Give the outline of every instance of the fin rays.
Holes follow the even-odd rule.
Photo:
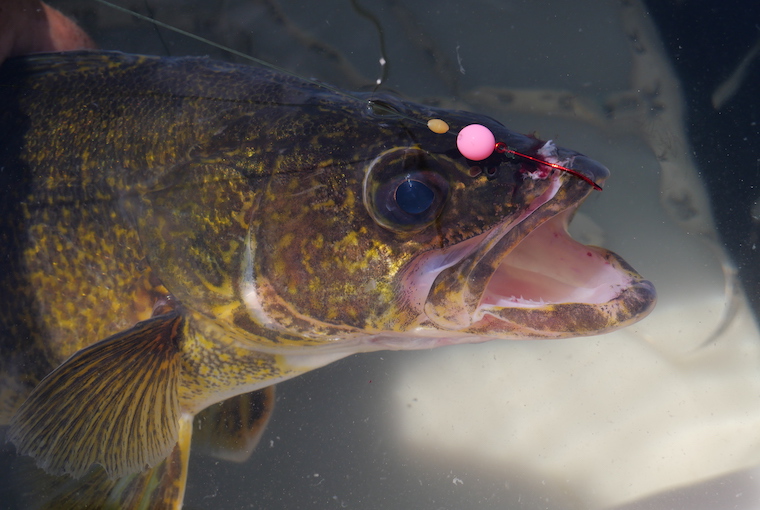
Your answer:
[[[178,391],[179,371],[179,340],[182,318],[177,312],[171,312],[139,323],[131,329],[108,338],[75,354],[49,375],[37,386],[12,420],[7,438],[16,445],[19,454],[26,454],[36,459],[37,465],[49,473],[58,475],[67,474],[80,479],[94,463],[102,465],[111,479],[139,472],[158,463],[170,453],[178,437],[179,407]]]

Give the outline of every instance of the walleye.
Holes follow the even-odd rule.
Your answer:
[[[10,424],[7,438],[55,479],[58,500],[99,505],[181,507],[194,415],[216,424],[222,412],[244,418],[214,431],[227,439],[227,457],[252,447],[271,410],[273,384],[354,353],[388,349],[417,349],[498,339],[560,338],[596,334],[626,326],[644,317],[655,304],[655,289],[618,256],[602,248],[581,245],[569,237],[565,228],[582,200],[609,175],[607,168],[583,155],[509,130],[491,118],[466,112],[438,109],[383,95],[349,93],[270,70],[197,58],[161,58],[110,52],[74,52],[9,59],[0,69],[0,234],[6,267],[0,278],[0,420]],[[493,136],[494,148],[477,161],[464,157],[456,136],[469,125],[483,125]],[[72,489],[71,479],[80,480],[87,490]]]

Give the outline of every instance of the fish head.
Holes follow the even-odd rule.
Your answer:
[[[645,316],[655,304],[655,289],[618,256],[606,249],[582,245],[571,238],[566,229],[579,204],[610,174],[604,166],[579,153],[509,130],[497,121],[481,115],[431,108],[377,95],[359,106],[359,118],[346,123],[344,112],[327,112],[305,146],[291,145],[282,149],[282,164],[272,171],[251,215],[239,286],[241,301],[252,324],[287,333],[318,344],[355,340],[357,350],[424,348],[453,343],[472,343],[492,339],[555,338],[598,334],[631,324]],[[486,126],[502,149],[479,161],[468,160],[458,149],[457,133],[472,123]],[[442,119],[448,127],[445,133],[427,127],[429,119]]]

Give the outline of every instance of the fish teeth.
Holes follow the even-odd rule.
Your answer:
[[[521,295],[518,297],[513,295],[503,300],[501,300],[505,307],[511,304],[530,305],[540,306],[544,306],[548,303],[542,298],[537,299],[539,300],[528,299]]]

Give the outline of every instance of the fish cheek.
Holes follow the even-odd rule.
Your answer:
[[[393,301],[393,275],[409,256],[395,234],[379,227],[368,214],[361,199],[361,183],[352,168],[335,166],[316,179],[300,173],[295,184],[283,178],[272,181],[256,215],[261,221],[251,236],[255,238],[254,258],[252,279],[262,294],[258,300],[266,316],[287,329],[296,330],[303,320],[325,324],[364,328]],[[272,295],[262,295],[271,289]]]
[[[240,266],[247,226],[241,218],[251,206],[251,193],[247,185],[236,170],[218,165],[194,164],[176,168],[170,183],[162,183],[153,190],[125,200],[124,207],[133,218],[152,269],[169,291],[185,306],[213,315],[216,308],[227,306],[236,299],[235,283],[239,278]]]

